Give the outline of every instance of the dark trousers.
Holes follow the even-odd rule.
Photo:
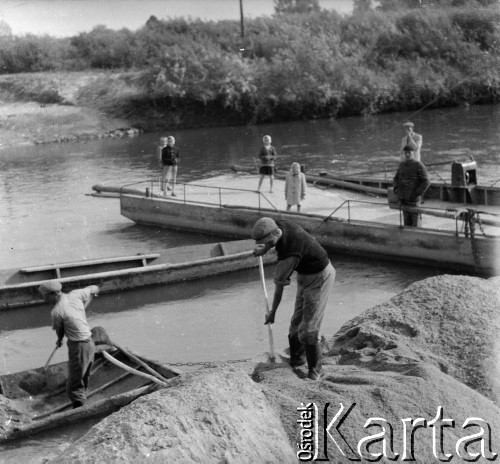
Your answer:
[[[407,211],[403,211],[403,216],[404,224],[405,226],[422,227],[422,215],[418,213],[411,213]],[[420,202],[410,202],[401,200],[401,206],[409,206],[416,207],[420,206]]]
[[[85,403],[86,399],[86,391],[88,384],[91,369],[95,353],[95,343],[91,340],[77,342],[68,340],[68,354],[69,358],[68,365],[68,370],[67,393],[70,400],[74,403],[76,402]]]
[[[301,344],[308,345],[314,345],[318,343],[319,339],[319,332],[322,321],[329,296],[335,280],[336,272],[330,262],[322,272],[315,274],[297,274],[297,291],[295,303],[295,309],[291,321],[289,329],[289,337],[297,336]]]

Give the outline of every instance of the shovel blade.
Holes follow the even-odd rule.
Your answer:
[[[47,380],[46,376],[39,373],[31,372],[23,376],[19,383],[19,387],[32,395],[36,395],[41,393],[47,389]]]

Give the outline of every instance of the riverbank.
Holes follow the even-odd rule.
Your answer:
[[[34,145],[48,143],[78,142],[111,137],[127,137],[137,135],[140,131],[130,125],[128,121],[108,117],[96,109],[77,106],[60,105],[56,104],[42,105],[35,102],[15,102],[17,103],[0,104],[0,150],[25,145]]]
[[[498,432],[500,428],[498,342],[500,327],[500,294],[498,277],[486,280],[472,277],[442,275],[415,283],[388,301],[369,310],[345,324],[336,335],[323,340],[325,379],[319,382],[306,380],[307,369],[291,370],[282,357],[272,364],[265,355],[255,362],[233,365],[221,363],[211,365],[173,380],[168,387],[138,400],[105,419],[67,449],[31,462],[112,462],[265,462],[295,462],[298,442],[305,446],[301,457],[307,458],[308,435],[304,432],[307,424],[298,408],[314,402],[318,409],[319,458],[324,453],[322,426],[331,422],[342,407],[343,423],[335,422],[343,439],[332,426],[330,432],[346,456],[342,456],[333,440],[327,437],[326,451],[331,462],[350,462],[360,454],[382,452],[381,443],[374,436],[385,426],[386,449],[384,459],[391,449],[400,455],[414,453],[414,463],[438,462],[446,454],[451,454],[461,463],[479,449],[480,441],[464,449],[465,441],[473,443],[471,436],[483,427],[484,452],[486,458],[499,451]],[[406,440],[404,418],[422,418],[411,449]],[[4,404],[1,425],[13,414]],[[435,432],[443,435],[443,441],[432,439]],[[380,428],[367,428],[369,419]],[[370,449],[366,449],[367,436],[372,436]],[[469,417],[474,423],[466,428],[464,424]]]
[[[48,143],[81,142],[102,138],[135,136],[141,131],[126,118],[119,117],[107,108],[110,102],[105,98],[99,99],[96,94],[88,95],[88,88],[98,92],[97,82],[115,89],[120,88],[112,82],[113,78],[107,73],[95,72],[77,72],[73,73],[26,73],[0,76],[0,149],[26,145],[34,145]]]

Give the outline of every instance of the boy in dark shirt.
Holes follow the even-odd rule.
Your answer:
[[[174,192],[176,181],[177,172],[179,160],[179,150],[175,145],[175,138],[172,136],[161,138],[161,144],[158,148],[158,160],[159,164],[162,168],[162,177],[161,188],[165,195],[167,194],[167,190],[172,190],[172,196],[177,196]],[[172,187],[169,187],[170,179]]]

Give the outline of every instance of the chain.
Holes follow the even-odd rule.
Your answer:
[[[251,361],[251,357],[246,359],[240,359],[221,361],[218,360],[214,361],[186,362],[184,363],[181,362],[171,363],[166,362],[165,364],[172,366],[202,366],[203,368],[207,368],[212,366],[215,363],[225,362],[226,363],[241,363]]]
[[[475,227],[477,223],[479,229],[485,237],[486,235],[483,226],[482,221],[479,214],[480,213],[473,209],[467,209],[466,212],[462,213],[462,218],[464,222],[464,233],[466,238],[468,238],[470,233],[471,240],[474,240],[475,236]]]
[[[473,255],[476,264],[479,264],[480,258],[479,252],[477,246],[475,239],[475,232],[476,224],[484,236],[486,236],[481,219],[479,214],[480,213],[473,209],[468,209],[462,216],[464,223],[464,233],[466,238],[470,236]]]

